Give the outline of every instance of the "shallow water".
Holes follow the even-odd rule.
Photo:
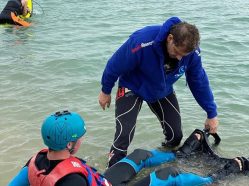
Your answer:
[[[92,165],[97,167],[103,173],[107,160],[106,155],[112,143],[114,132],[114,98],[110,109],[103,111],[99,107],[97,98],[100,90],[100,79],[107,60],[112,54],[127,38],[133,31],[146,25],[161,24],[170,16],[177,16],[197,26],[201,33],[201,44],[203,64],[208,74],[218,107],[220,124],[219,131],[222,141],[217,150],[220,155],[231,157],[242,155],[249,156],[249,131],[248,127],[249,115],[249,75],[249,2],[240,0],[227,0],[219,2],[213,0],[207,1],[175,1],[151,0],[143,2],[136,0],[121,1],[93,0],[74,1],[69,2],[52,0],[48,1],[36,0],[39,5],[34,3],[34,15],[31,19],[33,24],[30,28],[0,27],[0,119],[0,171],[0,185],[6,185],[9,181],[35,152],[43,146],[40,135],[40,126],[45,116],[58,110],[67,109],[78,112],[85,118],[88,130],[82,149],[78,152],[78,156],[83,157]],[[138,148],[152,149],[160,146],[163,136],[161,128],[156,118],[145,103],[138,118],[135,137],[129,151]],[[189,90],[185,85],[185,77],[177,82],[175,87],[181,109],[184,135],[184,139],[196,128],[203,128],[205,114],[193,99]],[[223,181],[218,185],[248,185],[248,177],[242,176],[232,176],[227,180]],[[207,167],[203,169],[199,166],[194,167],[181,165],[185,170],[205,174]],[[6,0],[0,0],[0,10],[5,6]],[[113,99],[115,96],[116,87],[113,91]],[[137,177],[143,177],[143,173]]]

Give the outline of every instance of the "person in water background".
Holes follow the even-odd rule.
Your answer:
[[[165,21],[164,25],[148,26],[134,32],[128,39],[113,55],[108,61],[103,73],[101,81],[102,87],[99,97],[99,104],[104,109],[110,106],[111,100],[111,92],[117,79],[119,79],[115,105],[115,112],[116,130],[113,143],[110,150],[109,157],[109,167],[116,163],[121,159],[126,156],[128,148],[133,138],[135,131],[137,117],[142,105],[143,101],[146,101],[150,109],[157,117],[162,127],[165,138],[164,146],[171,147],[175,147],[179,145],[183,136],[181,122],[180,110],[175,92],[172,85],[185,73],[187,83],[194,97],[198,103],[207,113],[207,118],[205,121],[205,128],[210,130],[210,133],[216,133],[218,125],[217,112],[217,108],[207,75],[202,65],[199,45],[200,41],[199,31],[195,26],[182,21],[177,17],[173,17]]]
[[[105,171],[103,175],[99,174],[95,169],[87,165],[85,161],[74,156],[80,147],[86,130],[85,123],[81,116],[74,112],[65,111],[57,112],[47,117],[42,124],[41,131],[42,138],[44,143],[48,148],[42,150],[32,157],[14,178],[10,181],[9,186],[44,185],[61,185],[65,186],[70,185],[89,185],[105,186],[112,185],[122,185],[126,184],[140,172],[144,168],[155,166],[181,158],[190,156],[193,153],[199,151],[205,152],[210,154],[210,148],[208,148],[207,138],[204,132],[197,130],[194,131],[179,150],[175,152],[165,152],[157,150],[151,150],[137,149],[126,157]],[[243,157],[239,157],[234,159],[226,159],[224,167],[206,176],[201,176],[196,174],[184,172],[176,168],[170,167],[165,168],[154,171],[149,175],[133,184],[137,186],[178,185],[205,185],[213,183],[232,173],[246,173],[249,169],[249,164],[247,159]]]
[[[2,11],[0,15],[0,24],[9,24],[23,26],[29,26],[29,23],[20,18],[19,16],[25,16],[32,11],[27,7],[27,1],[29,0],[9,0],[6,5]]]

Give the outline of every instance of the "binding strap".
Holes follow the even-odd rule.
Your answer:
[[[249,171],[249,162],[247,158],[243,157],[236,157],[239,161],[240,159],[241,165],[241,166],[240,168],[241,172],[245,172]]]
[[[12,12],[11,13],[11,17],[14,22],[21,26],[28,27],[32,24],[18,17]]]

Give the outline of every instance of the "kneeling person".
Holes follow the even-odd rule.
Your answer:
[[[20,18],[20,16],[24,16],[24,17],[29,13],[31,16],[31,9],[30,11],[27,5],[28,1],[29,0],[9,0],[6,5],[4,9],[2,11],[0,15],[0,24],[9,24],[23,26],[30,26],[30,23]]]

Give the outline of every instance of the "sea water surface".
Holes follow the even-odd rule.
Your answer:
[[[125,41],[132,32],[147,25],[161,24],[171,16],[178,16],[182,19],[197,26],[201,34],[201,44],[203,65],[209,77],[219,112],[219,134],[223,140],[216,149],[217,153],[226,157],[244,156],[249,157],[249,18],[249,1],[241,0],[208,1],[156,0],[141,1],[135,0],[108,0],[74,0],[70,1],[58,0],[34,0],[34,16],[30,19],[32,26],[28,28],[6,27],[0,26],[0,185],[6,185],[35,152],[44,147],[40,134],[40,127],[45,117],[55,111],[67,109],[78,112],[84,117],[87,127],[87,132],[82,146],[77,155],[87,160],[101,172],[105,170],[108,152],[113,140],[115,125],[114,117],[115,87],[112,93],[112,103],[110,109],[103,111],[98,104],[98,95],[101,88],[100,81],[106,62],[120,45]],[[160,147],[163,137],[162,130],[159,123],[145,103],[139,115],[134,139],[129,149],[129,153],[136,148],[152,149]],[[181,109],[184,140],[196,128],[202,129],[206,115],[194,100],[189,89],[185,84],[187,80],[183,77],[176,83],[175,88]],[[191,171],[205,175],[210,171],[209,165],[200,158],[199,162],[173,163],[187,171]],[[248,185],[248,176],[230,176],[226,181],[222,181],[217,185]],[[137,179],[141,178],[154,169],[149,169],[138,175]],[[0,10],[4,7],[8,0],[0,0]]]

